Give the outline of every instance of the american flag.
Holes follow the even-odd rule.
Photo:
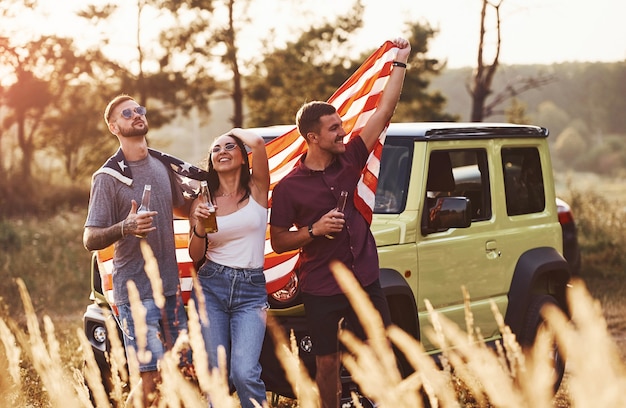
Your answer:
[[[184,197],[195,198],[199,192],[199,180],[206,179],[207,173],[206,171],[168,154],[149,148],[148,153],[159,160],[171,170],[183,192]],[[176,255],[179,272],[180,289],[184,302],[188,301],[192,288],[192,277],[193,263],[188,253],[188,238],[189,224],[188,220],[174,220],[174,226]],[[116,315],[118,314],[113,287],[113,266],[114,244],[96,252],[99,273],[101,279],[102,293]],[[131,169],[128,165],[122,150],[119,150],[99,169],[94,174],[104,173],[110,175],[126,185],[131,185],[133,181]]]
[[[359,135],[364,126],[375,111],[392,69],[392,63],[399,49],[388,40],[367,59],[355,72],[328,100],[337,110],[342,119],[347,141]],[[291,171],[307,148],[306,143],[295,128],[266,144],[269,161],[270,173],[270,204],[273,186]],[[354,195],[355,205],[367,221],[371,222],[372,218],[382,150],[386,134],[385,127],[371,153]],[[268,292],[271,293],[284,285],[290,273],[296,265],[299,257],[297,250],[276,255],[271,246],[268,227],[265,249],[265,272]]]
[[[170,169],[177,180],[178,185],[182,188],[183,194],[186,198],[194,198],[198,195],[199,191],[200,180],[206,180],[208,173],[204,170],[169,154],[150,148],[148,149],[149,154],[160,161]],[[120,148],[116,153],[106,161],[104,165],[93,174],[105,173],[110,175],[125,184],[130,186],[133,181],[131,169],[126,162],[125,156]]]
[[[371,55],[366,60],[355,72],[328,100],[337,110],[342,119],[347,141],[359,135],[367,121],[375,111],[382,93],[392,69],[392,64],[398,50],[389,40]],[[270,206],[272,190],[276,183],[291,171],[307,148],[306,143],[295,128],[265,145],[269,157],[270,176]],[[356,207],[370,223],[372,218],[382,150],[386,134],[385,127],[372,151],[357,187],[354,197]],[[265,243],[265,262],[264,266],[268,293],[272,293],[285,285],[298,261],[298,250],[276,255],[271,246],[268,226]],[[151,149],[151,154],[168,165],[177,176],[186,196],[196,197],[198,190],[198,180],[205,178],[206,172],[172,156]],[[175,220],[176,254],[179,266],[181,289],[185,302],[188,298],[191,290],[191,260],[187,252],[188,220]],[[97,253],[104,295],[115,312],[112,282],[112,269],[113,245]],[[128,184],[132,182],[132,177],[119,150],[99,171],[107,173]]]

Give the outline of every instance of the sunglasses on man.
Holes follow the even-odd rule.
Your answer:
[[[132,118],[133,114],[133,112],[138,114],[139,115],[146,115],[147,111],[145,107],[141,106],[138,106],[134,108],[127,108],[121,111],[121,115],[126,119],[128,119]]]

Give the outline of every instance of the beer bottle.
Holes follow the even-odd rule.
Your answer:
[[[137,214],[151,211],[150,210],[151,185],[150,184],[146,184],[143,191],[142,198],[140,206],[137,210]],[[135,235],[140,238],[144,238],[147,236],[147,232],[143,234],[137,234]]]
[[[200,219],[205,229],[205,233],[214,233],[218,231],[215,207],[214,207],[209,191],[207,182],[203,180],[201,182],[200,199],[203,204],[207,205],[210,213],[208,218],[202,218]]]

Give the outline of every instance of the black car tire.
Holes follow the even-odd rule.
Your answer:
[[[546,295],[536,295],[531,298],[527,312],[523,329],[518,338],[519,344],[525,349],[532,347],[539,329],[542,325],[546,323],[541,313],[544,306],[549,305],[553,305],[558,308],[560,307],[554,296]],[[556,392],[560,386],[565,370],[565,362],[561,354],[555,341],[552,346],[550,358],[552,362],[552,366],[555,372],[555,382],[553,386],[553,391]]]

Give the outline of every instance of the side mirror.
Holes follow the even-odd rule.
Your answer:
[[[468,228],[471,224],[471,203],[469,199],[465,197],[440,197],[432,199],[427,199],[427,210],[423,217],[422,230],[423,236],[432,233],[445,231],[451,228]]]

